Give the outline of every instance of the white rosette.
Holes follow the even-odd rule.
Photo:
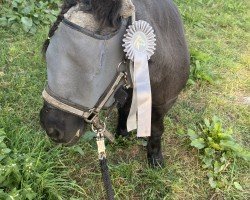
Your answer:
[[[148,65],[148,61],[154,53],[156,44],[156,41],[154,31],[150,24],[144,21],[140,20],[141,21],[135,21],[128,29],[123,40],[124,44],[123,45],[126,56],[130,59],[132,64],[130,68],[131,74],[133,81],[134,88],[133,89],[133,95],[131,109],[128,118],[127,123],[127,127],[128,131],[131,131],[137,129],[137,137],[149,137],[151,134],[151,122],[152,100],[151,89],[149,71]]]

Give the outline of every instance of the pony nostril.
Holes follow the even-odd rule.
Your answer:
[[[47,132],[49,136],[50,137],[55,140],[59,140],[63,139],[64,135],[64,133],[57,129],[52,128],[48,128],[47,131]]]

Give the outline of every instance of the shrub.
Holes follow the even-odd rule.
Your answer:
[[[0,11],[0,26],[5,27],[11,27],[17,25],[21,25],[25,32],[27,32],[33,34],[36,32],[39,25],[46,25],[50,24],[55,21],[59,11],[58,6],[60,1],[58,0],[41,1],[35,0],[37,1],[27,0],[15,0],[11,1],[4,1],[4,5],[2,11]]]

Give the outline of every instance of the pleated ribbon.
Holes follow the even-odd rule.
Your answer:
[[[130,70],[133,81],[133,92],[132,103],[129,115],[127,121],[127,130],[130,131],[137,129],[137,137],[149,137],[151,134],[151,124],[152,102],[152,98],[150,80],[148,61],[154,53],[155,47],[155,37],[153,29],[147,22],[139,20],[135,22],[128,29],[124,39],[125,44],[124,45],[126,54],[131,61]]]

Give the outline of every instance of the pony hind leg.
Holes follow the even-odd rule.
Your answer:
[[[161,141],[162,135],[164,131],[164,126],[163,122],[165,113],[161,107],[153,107],[152,110],[151,130],[151,135],[148,139],[147,150],[147,154],[148,162],[151,167],[162,167],[164,164],[163,158],[161,145]]]
[[[163,167],[164,165],[164,161],[162,153],[162,147],[161,142],[162,136],[164,132],[164,117],[168,111],[173,105],[178,97],[170,99],[168,102],[163,105],[159,106],[152,106],[152,111],[151,130],[151,135],[148,139],[147,150],[147,156],[149,165],[154,168],[157,167]]]

